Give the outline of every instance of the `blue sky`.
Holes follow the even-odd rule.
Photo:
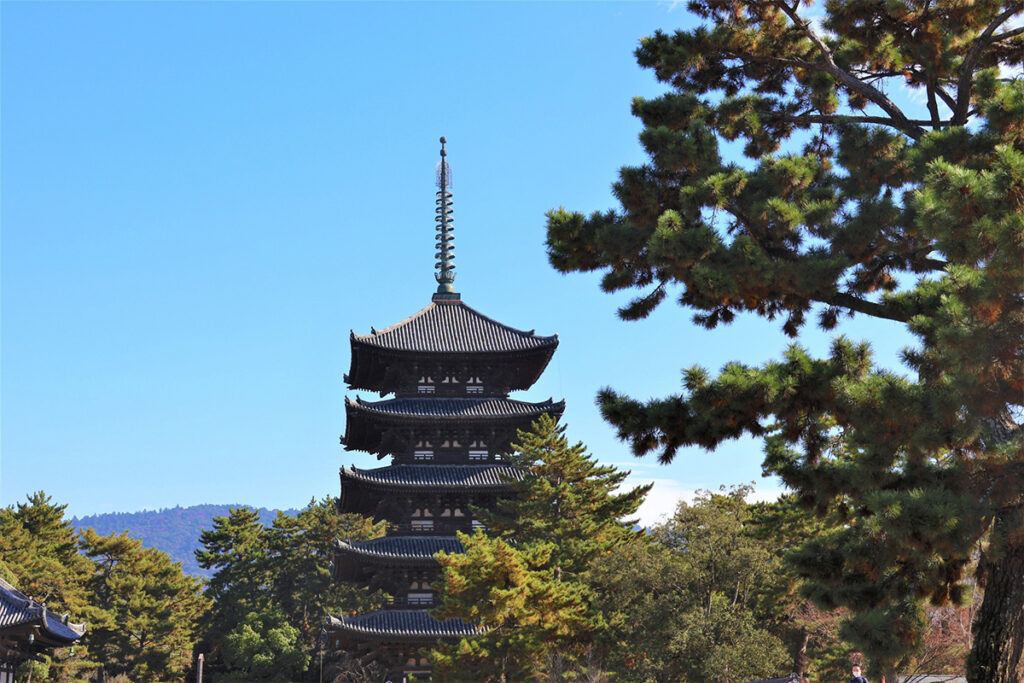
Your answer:
[[[691,326],[689,312],[667,303],[646,321],[621,323],[614,310],[630,297],[601,294],[595,276],[562,276],[548,266],[543,248],[545,211],[560,206],[588,212],[615,206],[609,190],[619,166],[644,162],[629,100],[662,92],[652,75],[636,66],[632,53],[642,35],[689,25],[693,19],[673,3],[30,3],[2,2],[2,24],[2,197],[2,437],[0,504],[9,505],[42,488],[73,515],[208,503],[293,507],[337,491],[340,465],[377,466],[377,460],[338,446],[344,423],[349,332],[390,326],[428,304],[433,283],[433,176],[441,134],[446,136],[454,176],[458,289],[469,305],[512,326],[560,335],[561,347],[540,382],[520,399],[565,398],[570,438],[583,440],[600,459],[632,470],[637,481],[657,481],[643,519],[651,522],[691,490],[754,481],[767,494],[778,485],[760,477],[761,447],[747,440],[710,452],[682,451],[671,467],[633,458],[598,415],[593,396],[604,385],[644,398],[677,392],[681,368],[696,363],[715,369],[736,358],[754,364],[777,356],[788,343],[775,324],[746,317],[712,332]],[[880,361],[892,365],[907,339],[895,325],[855,320],[844,332],[874,339]],[[812,334],[806,343],[821,352],[829,338]]]

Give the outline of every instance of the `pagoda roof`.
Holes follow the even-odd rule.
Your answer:
[[[67,615],[58,616],[49,611],[45,605],[30,598],[0,578],[0,633],[25,630],[37,626],[45,638],[55,644],[70,644],[82,637],[85,632],[84,624],[70,623]]]
[[[474,419],[483,420],[526,417],[538,417],[543,414],[554,412],[561,413],[564,408],[564,401],[555,402],[551,399],[541,402],[528,402],[500,397],[480,398],[413,397],[397,398],[380,401],[365,401],[358,397],[353,401],[346,397],[346,409],[384,417],[414,420],[428,419],[432,420],[443,419],[461,420]]]
[[[558,336],[537,336],[533,330],[527,331],[519,330],[501,323],[480,313],[459,300],[449,300],[439,299],[404,320],[381,331],[372,330],[368,335],[351,334],[352,342],[389,350],[447,354],[515,352],[557,346]]]
[[[382,610],[368,614],[353,616],[329,617],[328,628],[338,631],[347,632],[357,636],[384,637],[390,640],[419,640],[456,639],[479,634],[479,629],[460,619],[439,620],[431,616],[427,610]]]
[[[436,464],[416,465],[403,464],[371,469],[341,468],[341,476],[343,483],[347,480],[388,488],[415,489],[503,489],[508,487],[510,481],[518,481],[522,479],[522,471],[513,466],[492,464],[478,465],[440,465]]]
[[[386,536],[381,538],[362,541],[348,541],[336,539],[334,543],[335,550],[375,560],[407,562],[420,562],[433,561],[435,553],[442,552],[453,554],[464,552],[463,546],[456,537],[428,536]]]

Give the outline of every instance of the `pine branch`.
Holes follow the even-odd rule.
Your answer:
[[[800,115],[793,117],[788,117],[787,120],[797,124],[804,123],[812,124],[865,123],[891,126],[906,133],[906,128],[889,117],[881,116],[859,116],[838,114],[832,115],[818,115]],[[932,120],[919,120],[915,119],[906,121],[917,126],[928,125],[934,125]],[[940,126],[951,125],[951,121],[939,121]]]
[[[860,94],[877,105],[892,118],[892,124],[916,140],[925,133],[921,127],[908,120],[900,108],[887,97],[884,93],[842,69],[835,63],[832,52],[824,42],[813,30],[808,23],[797,14],[795,8],[777,0],[770,3],[785,13],[799,30],[815,45],[822,57],[822,62],[817,64],[848,88]]]
[[[927,90],[927,104],[929,112],[931,116],[931,120],[930,124],[935,131],[942,127],[942,123],[938,109],[936,98],[936,86],[934,74],[930,74],[928,79]]]
[[[955,110],[956,102],[954,98],[950,95],[940,86],[936,84],[935,88],[935,92],[951,111]]]
[[[986,48],[994,42],[1014,36],[1023,30],[1020,28],[1005,32],[993,38],[994,31],[1014,15],[1024,9],[1024,2],[1019,2],[1012,5],[1006,10],[995,18],[973,42],[959,69],[959,75],[957,87],[956,107],[954,111],[953,121],[954,125],[964,125],[967,121],[969,113],[970,95],[973,83],[974,71]]]
[[[1014,37],[1018,35],[1024,34],[1024,26],[1001,33],[992,37],[990,43],[996,43]]]
[[[838,293],[826,298],[811,297],[811,299],[831,305],[845,308],[874,317],[887,319],[899,322],[907,322],[909,318],[905,315],[884,304],[876,303],[859,298],[847,293]]]

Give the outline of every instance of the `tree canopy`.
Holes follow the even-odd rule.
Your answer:
[[[602,412],[639,456],[654,452],[666,463],[684,446],[713,447],[745,433],[765,439],[765,472],[779,474],[807,508],[839,510],[845,523],[811,542],[798,559],[810,594],[820,606],[851,608],[848,632],[885,673],[903,652],[921,646],[924,599],[936,604],[961,600],[973,551],[985,540],[977,579],[985,587],[968,673],[971,681],[1018,681],[1024,630],[1024,439],[1019,421],[1024,390],[1024,293],[1024,82],[1018,77],[1024,54],[1023,2],[833,1],[813,5],[780,1],[696,0],[688,5],[704,22],[692,31],[658,32],[640,42],[636,59],[668,87],[662,97],[633,100],[650,163],[622,169],[613,189],[621,209],[586,215],[561,209],[549,212],[547,245],[551,264],[562,272],[603,270],[603,290],[640,289],[640,294],[619,312],[624,319],[640,319],[671,294],[706,328],[729,322],[743,311],[782,321],[782,332],[796,339],[812,314],[823,329],[832,331],[843,316],[866,315],[904,326],[918,342],[903,353],[904,372],[876,366],[869,344],[837,336],[827,356],[817,358],[795,342],[780,360],[760,366],[731,363],[716,376],[697,366],[686,369],[680,395],[642,402],[605,388],[599,396]],[[746,158],[731,158],[722,152],[736,142]],[[920,96],[922,106],[895,93],[902,88]]]
[[[593,562],[639,537],[627,517],[637,511],[650,486],[617,491],[629,473],[599,465],[580,442],[571,446],[554,417],[544,416],[535,423],[533,432],[521,431],[508,461],[523,472],[523,479],[512,483],[513,495],[499,501],[496,510],[474,509],[474,516],[484,523],[488,533],[459,534],[465,554],[438,554],[443,571],[438,587],[443,603],[436,613],[439,618],[461,618],[479,626],[483,633],[451,645],[441,645],[433,654],[437,673],[442,679],[504,681],[557,678],[563,670],[586,669],[599,650],[608,628],[608,612],[599,608],[591,577]]]
[[[320,647],[320,631],[328,614],[372,609],[382,604],[381,596],[358,587],[333,581],[330,568],[333,541],[337,538],[368,539],[383,534],[383,525],[360,515],[338,515],[335,498],[328,497],[312,501],[294,517],[279,513],[269,528],[261,523],[258,512],[249,508],[232,508],[227,516],[213,518],[213,528],[203,531],[197,557],[200,567],[215,570],[206,588],[214,603],[203,621],[204,636],[198,647],[206,654],[210,672],[232,681],[292,681],[316,678],[310,668]]]

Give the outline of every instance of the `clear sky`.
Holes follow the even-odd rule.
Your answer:
[[[715,453],[684,450],[670,467],[633,458],[598,414],[593,397],[605,385],[645,399],[678,391],[681,367],[699,363],[716,370],[733,358],[756,364],[777,356],[788,342],[775,324],[748,318],[711,332],[692,326],[688,312],[669,302],[646,321],[624,323],[614,313],[630,297],[601,294],[595,276],[561,276],[548,265],[543,247],[545,211],[560,206],[590,212],[614,207],[610,187],[619,166],[644,162],[629,100],[663,90],[631,55],[643,35],[690,25],[693,19],[674,3],[486,3],[222,2],[2,3],[2,118],[2,439],[0,505],[9,505],[42,488],[73,515],[208,503],[237,503],[284,508],[337,492],[340,465],[377,466],[375,458],[341,449],[349,347],[349,332],[385,328],[424,307],[433,291],[433,183],[439,136],[445,135],[455,178],[457,288],[466,303],[511,326],[560,335],[561,345],[543,377],[522,399],[564,398],[570,438],[583,440],[602,461],[633,470],[635,481],[657,481],[642,518],[652,522],[689,491],[754,481],[768,495],[779,485],[760,476],[761,446],[749,440],[729,444]],[[881,360],[891,365],[907,340],[893,324],[853,322],[843,330],[855,338],[873,337]],[[829,339],[813,334],[807,344],[821,352]]]

